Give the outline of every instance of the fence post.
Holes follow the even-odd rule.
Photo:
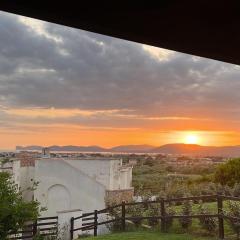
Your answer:
[[[222,197],[218,194],[217,197],[217,202],[218,212],[218,216],[219,232],[219,239],[222,239],[220,240],[224,239],[224,226],[223,211],[223,201]]]
[[[36,219],[33,223],[33,237],[37,235],[37,221]]]
[[[126,212],[125,205],[125,201],[122,201],[122,214],[121,221],[122,227],[122,231],[125,231],[126,229],[126,222],[125,218]]]
[[[73,240],[74,226],[74,217],[71,217],[70,222],[70,239]]]
[[[164,232],[166,231],[165,224],[165,203],[163,198],[162,198],[160,203],[161,205],[161,231]]]
[[[98,222],[98,212],[96,209],[94,212],[94,236],[97,236],[97,232]]]

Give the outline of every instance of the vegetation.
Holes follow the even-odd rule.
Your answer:
[[[30,220],[34,220],[38,217],[39,213],[39,204],[37,201],[33,201],[27,202],[23,200],[22,193],[18,188],[18,186],[13,182],[10,174],[5,172],[1,172],[0,175],[0,239],[2,240],[6,239],[7,235],[10,233],[15,233],[23,227],[24,223]]]
[[[240,204],[238,202],[234,202],[230,201],[228,203],[229,208],[229,212],[226,214],[231,217],[238,218],[240,217]],[[230,225],[233,230],[237,235],[237,239],[240,239],[240,219],[230,219],[232,218],[228,219],[228,221]]]
[[[220,165],[217,169],[215,173],[214,178],[216,182],[221,184],[222,185],[227,185],[231,187],[233,187],[236,183],[240,183],[240,158],[235,158],[237,159],[232,159],[230,160],[226,163]]]
[[[210,195],[219,193],[227,195],[240,196],[240,158],[232,159],[223,164],[217,165],[209,165],[205,166],[203,165],[183,166],[179,165],[175,166],[170,164],[165,160],[156,158],[155,160],[148,158],[144,159],[138,159],[137,164],[133,169],[133,185],[135,189],[135,194],[140,196],[151,195],[168,198],[175,198],[189,196]]]
[[[147,240],[145,239],[152,240],[205,240],[209,239],[208,240],[211,238],[198,237],[185,234],[164,234],[157,232],[150,232],[144,231],[146,232],[130,232],[113,234],[105,235],[97,237],[90,237],[86,239],[89,240],[130,240],[128,239],[135,240]]]
[[[183,215],[187,217],[181,218],[179,219],[181,227],[185,230],[188,230],[192,223],[192,219],[187,216],[189,216],[192,214],[192,202],[190,201],[185,201],[182,206],[182,210],[181,215]]]
[[[204,216],[200,218],[200,223],[203,228],[207,230],[210,235],[215,233],[217,228],[217,219],[213,217],[205,216]],[[202,204],[200,204],[199,209],[199,213],[205,215],[211,214],[211,213],[207,207]]]

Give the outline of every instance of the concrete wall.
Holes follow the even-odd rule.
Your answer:
[[[34,193],[35,199],[39,200],[43,207],[47,207],[49,209],[41,215],[46,216],[52,216],[56,215],[58,211],[68,210],[73,209],[82,209],[83,212],[92,211],[95,209],[101,209],[105,207],[105,186],[97,182],[83,172],[74,167],[70,164],[63,160],[40,159],[36,161],[35,166],[35,180],[40,182],[38,188]]]
[[[102,184],[107,188],[109,188],[110,184],[110,176],[111,160],[105,159],[89,159],[83,160],[85,159],[77,160],[78,159],[70,160],[64,160],[66,159],[62,160],[73,166],[77,169],[83,172],[93,179]],[[114,160],[112,161],[117,161],[118,163],[118,160]]]
[[[108,190],[125,189],[129,189],[131,186],[132,178],[131,180],[132,172],[132,167],[123,167],[122,164],[122,160],[120,159],[113,159],[105,158],[107,159],[101,158],[102,159],[97,158],[93,159],[79,160],[65,160],[64,158],[64,161],[78,169],[86,174],[98,182],[104,185]]]
[[[15,160],[14,162],[13,160],[12,166],[12,170],[14,182],[19,186],[20,186],[20,180],[21,176],[20,169],[20,162],[19,160]]]
[[[131,188],[132,180],[130,176],[132,176],[132,167],[126,167],[122,165],[122,161],[111,161],[110,176],[110,186],[108,189],[108,190],[112,190],[127,189]]]

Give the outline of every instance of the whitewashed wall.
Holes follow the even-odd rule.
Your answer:
[[[106,189],[104,185],[97,182],[92,178],[70,164],[62,160],[42,159],[36,161],[35,166],[35,180],[40,182],[38,188],[34,193],[35,199],[39,200],[42,206],[49,209],[41,215],[46,216],[51,216],[56,215],[58,211],[68,210],[73,209],[81,209],[85,212],[88,211],[92,211],[95,209],[101,209],[105,207],[105,191]]]

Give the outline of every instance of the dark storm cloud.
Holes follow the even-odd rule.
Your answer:
[[[154,55],[145,50],[142,45],[74,29],[47,23],[42,23],[38,26],[24,23],[16,16],[1,12],[0,17],[0,104],[9,107],[16,108],[37,107],[48,108],[52,107],[68,109],[73,108],[94,110],[115,109],[131,109],[136,115],[159,116],[196,116],[223,117],[227,115],[233,118],[239,116],[238,106],[240,99],[240,67],[215,61],[178,53],[173,53],[159,59]],[[77,121],[75,117],[72,121]]]

